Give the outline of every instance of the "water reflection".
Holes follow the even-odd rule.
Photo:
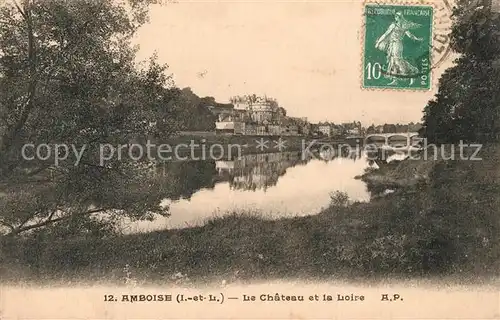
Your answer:
[[[284,152],[282,153],[275,153],[255,154],[247,155],[235,160],[225,161],[216,161],[215,166],[220,177],[229,182],[230,190],[250,190],[254,191],[260,189],[267,190],[268,188],[276,185],[279,178],[286,173],[287,168],[305,164],[311,159],[303,159],[300,152]]]
[[[330,192],[337,190],[346,192],[353,201],[368,201],[370,197],[363,182],[355,179],[357,175],[362,174],[369,165],[364,155],[359,152],[344,153],[331,150],[331,151],[305,155],[297,151],[245,155],[241,158],[217,161],[189,161],[164,164],[157,168],[156,174],[162,175],[172,188],[170,194],[163,204],[170,207],[171,216],[167,218],[159,217],[151,222],[135,222],[128,225],[128,232],[136,232],[201,225],[209,218],[235,212],[250,211],[257,212],[270,219],[289,216],[299,216],[317,214],[330,203]]]

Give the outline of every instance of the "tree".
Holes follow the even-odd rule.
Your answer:
[[[215,130],[215,123],[217,118],[208,108],[208,106],[215,106],[213,107],[221,106],[221,104],[217,103],[213,97],[207,97],[201,98],[194,93],[190,88],[185,88],[180,91],[178,104],[181,113],[179,116],[179,125],[183,130],[194,131],[211,131]]]
[[[176,130],[177,94],[170,77],[165,74],[167,66],[157,64],[155,56],[139,65],[135,63],[136,50],[130,42],[137,29],[147,20],[147,1],[137,0],[121,3],[111,0],[75,1],[53,0],[24,0],[21,4],[15,0],[0,6],[0,144],[0,233],[15,235],[45,227],[74,227],[76,232],[88,232],[83,221],[93,222],[108,225],[122,216],[138,219],[152,218],[153,213],[167,215],[169,210],[159,205],[165,194],[165,182],[148,171],[154,164],[144,157],[137,161],[131,160],[131,153],[120,159],[116,156],[103,163],[100,153],[103,145],[129,144],[132,139],[154,135],[168,135]],[[27,156],[35,156],[35,147],[44,144],[52,148],[48,157],[28,159],[21,153],[30,143],[33,147]],[[55,163],[56,156],[65,153],[62,145],[84,151],[80,160],[72,151],[62,162]],[[56,151],[55,144],[61,145]]]
[[[450,37],[450,44],[453,50],[461,55],[455,62],[457,63],[444,73],[439,82],[439,90],[434,99],[430,101],[424,110],[423,123],[420,133],[432,143],[454,143],[462,140],[466,142],[479,142],[483,143],[496,141],[500,132],[499,115],[500,97],[498,91],[498,84],[500,77],[497,58],[500,53],[500,35],[498,14],[490,11],[487,1],[477,0],[460,0],[454,11],[455,20]]]

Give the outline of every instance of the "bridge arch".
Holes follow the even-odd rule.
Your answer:
[[[392,147],[395,148],[408,147],[416,145],[421,139],[417,132],[409,132],[407,133],[380,133],[368,134],[365,138],[365,145],[374,144],[378,146]],[[405,141],[405,143],[402,143],[403,145],[392,146],[390,143],[396,141]]]
[[[386,144],[387,140],[387,137],[383,134],[370,134],[365,137],[365,145],[370,144]]]

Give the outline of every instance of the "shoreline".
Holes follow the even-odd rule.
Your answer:
[[[500,269],[500,242],[498,236],[500,221],[495,210],[500,207],[497,189],[484,187],[499,185],[500,175],[492,175],[490,169],[499,168],[494,147],[483,162],[399,161],[365,175],[364,179],[373,183],[372,190],[398,179],[412,179],[415,171],[427,174],[431,180],[419,183],[400,183],[398,191],[365,203],[355,203],[348,206],[332,205],[316,215],[272,220],[267,220],[239,213],[209,220],[204,226],[94,239],[84,237],[60,240],[43,233],[31,239],[6,241],[0,237],[0,275],[9,282],[20,282],[41,279],[48,282],[94,280],[123,281],[128,275],[140,282],[169,282],[174,275],[180,274],[179,278],[208,281],[220,277],[229,282],[253,280],[256,274],[265,279],[315,279],[335,278],[340,279],[370,278],[374,279],[417,278],[439,276],[456,276],[461,279],[471,279],[490,275],[497,276]],[[462,183],[464,174],[471,179],[467,184]],[[470,219],[471,214],[482,219]],[[386,176],[382,182],[377,176]],[[473,194],[479,187],[482,192]],[[480,201],[482,206],[474,206]]]
[[[158,155],[162,146],[168,146],[170,159],[165,161],[208,160],[231,160],[240,156],[256,154],[292,152],[298,152],[317,151],[324,145],[326,150],[331,149],[335,151],[341,147],[349,146],[350,148],[363,147],[362,139],[334,138],[315,138],[304,136],[256,136],[234,135],[213,135],[209,136],[197,135],[180,135],[163,140],[159,138],[137,138],[132,140],[129,145],[137,144],[143,148],[149,143],[151,147],[150,151],[159,158],[163,158]],[[196,159],[201,155],[204,159]]]

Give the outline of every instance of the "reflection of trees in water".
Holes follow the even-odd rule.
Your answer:
[[[314,158],[310,157],[304,157],[300,151],[291,152],[273,153],[248,155],[233,161],[221,161],[217,163],[219,175],[230,178],[228,180],[232,189],[249,190],[266,189],[276,185],[280,177],[284,176],[288,168],[305,164]],[[329,159],[335,158],[339,156],[349,158],[355,160],[361,156],[361,153],[352,151],[340,154]]]
[[[323,160],[328,161],[332,160],[339,157],[351,159],[355,161],[360,158],[361,158],[362,154],[362,148],[359,148],[347,146],[339,146],[338,148],[334,148],[330,146],[320,148],[319,155]]]
[[[224,182],[229,182],[232,189],[247,190],[251,190],[266,189],[276,185],[280,177],[284,176],[288,168],[299,165],[303,165],[310,161],[311,157],[304,159],[300,151],[288,152],[256,154],[246,155],[236,159],[227,161],[191,161],[169,162],[160,164],[153,170],[153,174],[167,186],[169,200],[177,200],[182,198],[189,199],[195,193],[201,189],[213,189],[217,183]],[[359,152],[346,152],[337,156],[345,157],[355,160],[361,156]]]
[[[300,152],[284,152],[282,153],[254,154],[245,156],[232,162],[229,170],[221,170],[222,172],[227,171],[230,177],[229,181],[232,189],[251,190],[266,189],[277,184],[278,179],[286,173],[287,168],[307,163],[307,160],[302,159]]]
[[[155,173],[163,178],[164,182],[169,185],[169,198],[172,200],[177,200],[181,198],[189,199],[197,191],[204,188],[213,189],[217,181],[217,174],[214,161],[183,161],[181,162],[171,162],[162,164],[157,167]]]
[[[362,151],[360,148],[352,149],[352,148],[350,149],[343,149],[342,154],[341,152],[341,157],[348,158],[355,161],[361,157]]]

